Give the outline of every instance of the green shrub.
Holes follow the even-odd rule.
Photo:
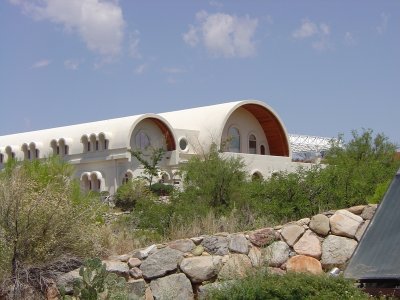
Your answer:
[[[57,258],[67,255],[82,257],[93,254],[98,249],[96,221],[98,217],[98,198],[94,199],[81,193],[79,183],[71,179],[72,170],[71,166],[55,157],[50,159],[19,163],[10,163],[0,175],[0,252],[0,278],[11,278],[16,287],[24,284],[17,283],[19,274],[26,272],[28,267],[43,266]]]
[[[226,209],[239,193],[246,177],[244,169],[244,164],[241,158],[227,155],[219,152],[216,144],[212,144],[208,152],[201,156],[195,156],[189,159],[188,163],[182,166],[181,170],[184,180],[184,192],[182,196],[194,199],[198,202],[204,202],[215,208],[222,209]]]
[[[153,184],[152,184],[151,188],[150,188],[152,192],[159,196],[165,196],[169,195],[173,192],[174,188],[172,185],[170,185],[162,183],[155,183]]]
[[[360,290],[355,287],[353,282],[340,277],[331,277],[324,275],[318,276],[314,275],[290,273],[282,276],[276,275],[271,275],[261,271],[244,279],[230,283],[228,282],[220,288],[211,290],[207,295],[207,299],[220,300],[226,299],[232,300],[255,299],[270,299],[293,300],[313,299],[316,300],[325,299],[330,300],[344,299],[364,300],[370,298]]]
[[[118,188],[115,197],[115,206],[124,210],[132,210],[135,206],[137,202],[147,198],[151,196],[150,191],[145,181],[138,179],[129,181]]]

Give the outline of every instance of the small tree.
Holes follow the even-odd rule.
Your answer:
[[[131,153],[132,157],[134,157],[143,165],[144,171],[145,176],[142,176],[149,184],[150,189],[152,184],[154,176],[155,177],[159,175],[160,169],[158,165],[159,163],[162,159],[166,151],[162,148],[151,148],[151,153],[149,159],[146,158],[142,151],[138,149],[132,150],[127,150]]]

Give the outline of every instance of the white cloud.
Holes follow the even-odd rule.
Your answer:
[[[302,20],[302,25],[292,33],[292,36],[297,39],[302,39],[306,38],[311,37],[318,33],[318,28],[316,24],[308,20],[309,19],[306,19]]]
[[[187,71],[181,68],[173,67],[165,67],[167,68],[163,68],[163,72],[171,74],[175,74],[184,73]]]
[[[184,41],[191,46],[194,47],[200,43],[205,46],[209,53],[216,57],[247,57],[255,54],[256,48],[253,39],[258,23],[258,19],[253,19],[248,16],[242,17],[222,13],[210,14],[204,11],[201,11],[196,14],[197,26],[190,25],[189,30],[183,36]]]
[[[376,29],[379,34],[383,34],[387,29],[388,24],[389,20],[389,15],[385,14],[386,13],[381,13],[380,18],[381,16],[381,22],[376,28]]]
[[[292,36],[293,38],[302,40],[312,38],[314,39],[311,44],[313,49],[320,51],[332,48],[330,43],[329,38],[331,31],[329,26],[325,23],[320,23],[319,25],[307,19],[303,19],[301,26],[293,31]]]
[[[140,36],[140,32],[137,30],[130,34],[129,39],[129,53],[131,57],[136,58],[138,59],[142,57],[140,52],[139,50]]]
[[[184,35],[183,33],[183,38],[186,43],[193,47],[197,45],[198,44],[200,40],[198,36],[198,29],[191,25],[189,27],[188,33],[187,31]]]
[[[116,1],[100,0],[10,0],[11,3],[20,6],[22,10],[36,20],[46,20],[64,26],[65,30],[69,32],[76,32],[84,41],[88,49],[103,56],[111,58],[117,56],[121,51],[121,46],[124,34],[124,21],[121,9]]]
[[[135,73],[140,75],[144,73],[147,69],[148,68],[147,64],[143,64],[139,65],[135,70]]]
[[[69,70],[78,70],[79,67],[81,62],[79,61],[81,60],[73,59],[69,59],[64,61],[64,67]]]
[[[45,59],[41,59],[43,60],[40,60],[36,62],[32,65],[32,68],[40,68],[47,67],[49,64],[50,66],[51,60]]]
[[[346,32],[344,36],[344,38],[345,44],[349,46],[353,46],[357,44],[357,43],[352,33],[350,32]]]

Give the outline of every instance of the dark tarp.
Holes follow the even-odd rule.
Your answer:
[[[363,281],[378,280],[396,280],[400,279],[400,170],[399,170],[384,197],[355,251],[344,273],[345,277]]]

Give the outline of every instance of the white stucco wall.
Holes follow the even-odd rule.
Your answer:
[[[238,129],[240,134],[240,153],[249,153],[249,138],[250,134],[255,134],[257,141],[257,154],[260,154],[260,146],[263,144],[266,150],[266,154],[269,154],[269,149],[268,142],[263,130],[258,121],[251,113],[246,110],[242,108],[238,108],[231,114],[226,123],[222,133],[222,142],[229,140],[229,132],[228,132],[231,127],[234,127]]]

